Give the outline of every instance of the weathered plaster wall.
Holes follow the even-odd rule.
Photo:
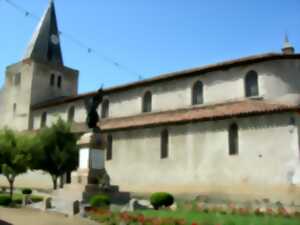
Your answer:
[[[33,71],[33,67],[29,64],[26,64],[21,62],[7,67],[6,74],[4,90],[3,94],[4,98],[4,112],[2,116],[3,125],[16,130],[23,130],[28,129],[30,114],[31,83]],[[20,73],[20,84],[16,86],[13,82],[13,77],[18,73]],[[16,102],[16,111],[17,112],[13,113],[13,106]]]
[[[260,197],[284,201],[290,203],[300,197],[300,187],[294,184],[297,179],[296,171],[300,171],[298,129],[295,125],[289,125],[291,114],[282,114],[229,120],[204,122],[168,127],[170,136],[169,143],[169,158],[160,160],[160,137],[161,127],[126,131],[112,133],[113,137],[113,159],[105,163],[114,184],[120,185],[121,189],[137,192],[169,191],[175,193],[206,193],[223,195],[242,196],[246,198]],[[239,154],[231,157],[228,153],[228,127],[234,120],[239,126]]]
[[[267,66],[261,74],[261,93],[264,98],[268,99],[272,99],[283,102],[288,103],[293,103],[300,104],[300,60],[274,60],[276,61],[271,61],[266,64]]]
[[[181,78],[176,80],[157,83],[143,87],[131,89],[127,91],[122,91],[110,94],[107,98],[110,100],[109,117],[117,117],[135,115],[141,113],[142,105],[142,95],[148,90],[152,92],[152,108],[153,112],[182,108],[191,106],[192,92],[192,88],[194,83],[199,80],[203,82],[204,87],[203,91],[204,97],[204,104],[211,104],[245,98],[244,78],[249,71],[254,70],[258,73],[259,95],[266,99],[275,100],[280,100],[284,102],[300,103],[300,60],[275,60],[273,61],[258,63],[246,66],[239,66],[226,70],[211,72],[194,77]]]

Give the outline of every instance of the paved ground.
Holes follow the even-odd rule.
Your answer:
[[[1,220],[12,224],[13,225],[100,225],[96,223],[88,220],[77,217],[67,217],[61,214],[55,213],[54,212],[46,213],[42,211],[33,209],[25,208],[19,209],[15,209],[1,208],[0,206],[0,225],[2,225]]]

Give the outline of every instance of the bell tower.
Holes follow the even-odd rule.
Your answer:
[[[49,5],[39,23],[27,48],[24,56],[21,61],[6,68],[6,76],[3,96],[4,98],[4,106],[5,116],[4,126],[18,130],[26,130],[30,128],[31,114],[31,106],[47,101],[51,101],[60,98],[77,95],[78,81],[79,72],[64,65],[57,22],[54,2],[50,0]]]

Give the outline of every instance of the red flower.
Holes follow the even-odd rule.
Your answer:
[[[145,218],[144,215],[138,215],[138,218],[137,219],[139,223],[143,224],[145,222]]]
[[[177,219],[176,221],[175,219],[175,224],[178,225],[182,225],[186,224],[186,223],[184,219]]]

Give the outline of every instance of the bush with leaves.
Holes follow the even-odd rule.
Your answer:
[[[99,195],[92,196],[89,201],[89,202],[91,206],[96,208],[101,207],[109,206],[110,204],[110,197],[108,195],[104,194],[97,194]]]
[[[29,188],[25,188],[22,190],[22,194],[27,195],[31,195],[32,194],[32,190]]]
[[[151,205],[152,205],[154,209],[158,209],[163,206],[167,207],[172,205],[174,202],[174,198],[170,193],[162,192],[155,192],[157,193],[153,193],[150,197],[150,199]]]
[[[1,196],[0,197],[0,206],[9,206],[10,205],[12,201],[10,197],[5,195]]]

